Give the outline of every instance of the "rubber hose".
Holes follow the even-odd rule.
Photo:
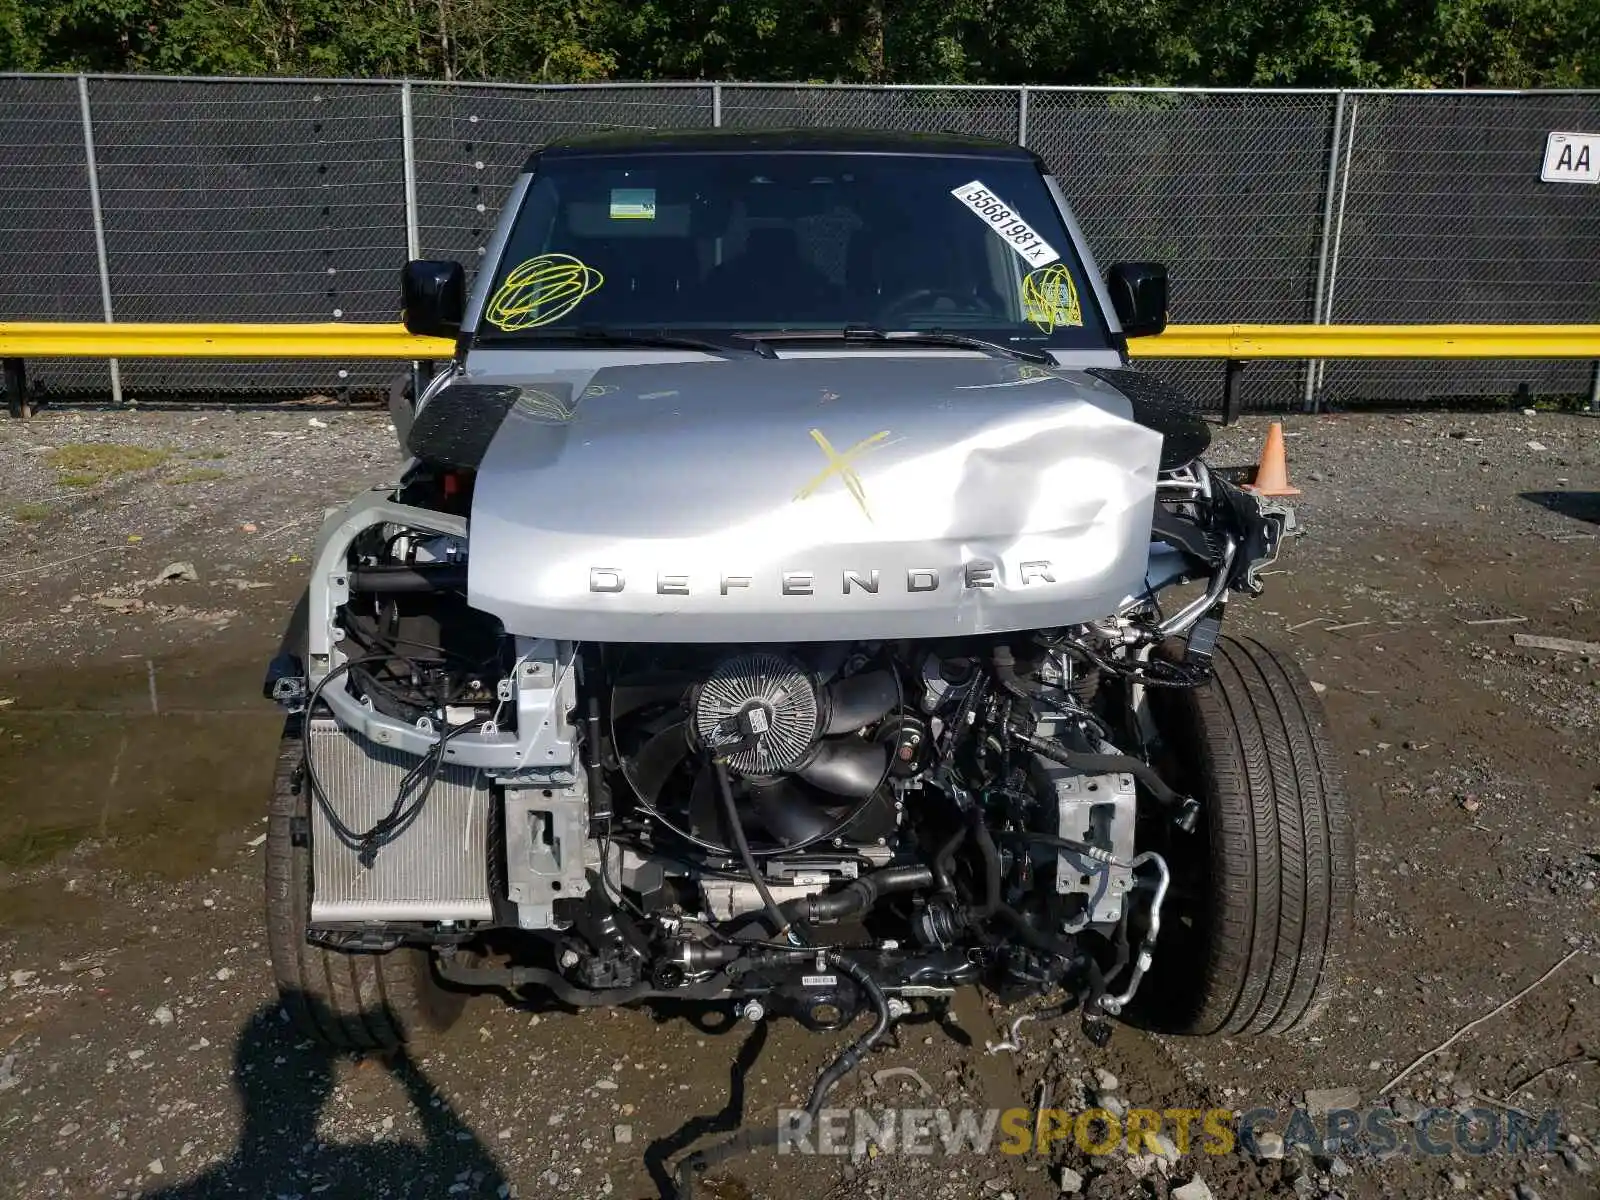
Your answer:
[[[1003,868],[997,847],[980,811],[975,809],[969,817],[969,827],[984,863],[985,873],[985,902],[969,914],[975,919],[980,920],[998,912],[1002,906],[1001,895]]]
[[[1051,741],[1027,735],[1017,735],[1020,742],[1040,755],[1060,764],[1090,774],[1097,774],[1126,772],[1138,778],[1161,804],[1180,807],[1186,799],[1168,786],[1153,768],[1138,758],[1122,754],[1104,754],[1073,751]]]
[[[934,877],[939,890],[948,895],[955,895],[955,889],[951,876],[954,865],[954,855],[968,835],[967,825],[962,825],[939,849],[934,858]]]
[[[349,574],[349,591],[354,592],[377,593],[411,593],[459,590],[467,586],[468,569],[465,564],[447,563],[417,567],[394,566],[361,568]]]
[[[718,758],[713,764],[725,815],[729,824],[735,847],[742,862],[754,885],[766,911],[775,922],[776,936],[782,938],[794,924],[778,906],[750,849],[737,808],[726,763]]]
[[[991,653],[991,665],[995,679],[1005,691],[1025,702],[1031,702],[1036,696],[1025,687],[1018,676],[1015,667],[1015,657],[1009,646],[996,645]]]
[[[835,921],[868,911],[886,895],[931,887],[934,881],[934,873],[931,867],[919,864],[886,867],[858,879],[838,890],[815,896],[803,897],[788,901],[779,907],[785,923],[817,921]]]
[[[891,1020],[885,995],[870,974],[856,962],[836,952],[830,952],[825,959],[829,964],[851,978],[862,990],[875,1009],[876,1019],[873,1028],[845,1050],[815,1082],[807,1108],[808,1116],[814,1120],[832,1090],[843,1077],[856,1068],[875,1044],[887,1033]]]
[[[876,1019],[872,1028],[843,1051],[818,1078],[811,1092],[806,1112],[806,1120],[813,1125],[829,1094],[841,1079],[856,1067],[887,1032],[891,1021],[887,1000],[881,988],[866,970],[837,951],[828,951],[824,957],[827,964],[851,978],[861,989],[875,1009]],[[766,1125],[756,1129],[746,1129],[721,1144],[692,1155],[682,1161],[676,1174],[675,1185],[678,1200],[693,1200],[696,1177],[729,1158],[748,1153],[764,1145],[778,1143],[782,1132],[778,1125]]]
[[[1072,957],[1072,947],[1060,939],[1037,929],[1020,913],[1009,905],[999,904],[992,914],[1008,925],[1020,939],[1034,949],[1063,957]]]

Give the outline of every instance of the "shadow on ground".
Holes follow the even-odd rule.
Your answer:
[[[305,1037],[286,1021],[278,1003],[263,1005],[242,1027],[235,1047],[234,1080],[244,1111],[239,1143],[230,1158],[192,1180],[144,1194],[141,1200],[210,1200],[214,1197],[316,1195],[340,1200],[346,1198],[494,1196],[505,1181],[492,1157],[403,1050],[372,1060],[399,1082],[416,1113],[424,1135],[421,1142],[397,1140],[363,1144],[322,1144],[318,1138],[319,1116],[336,1085],[336,1068],[345,1056]]]
[[[1600,524],[1600,491],[1538,491],[1521,493],[1520,498],[1540,505],[1560,515],[1595,524]]]

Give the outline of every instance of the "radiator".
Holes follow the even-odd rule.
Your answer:
[[[338,837],[319,803],[311,803],[313,880],[311,922],[491,920],[493,914],[488,881],[490,788],[479,770],[457,766],[443,767],[420,814],[397,839],[380,849],[371,868],[362,867],[356,850]],[[318,778],[329,804],[348,828],[364,833],[391,810],[402,779],[418,760],[342,729],[332,721],[314,721],[309,735]]]

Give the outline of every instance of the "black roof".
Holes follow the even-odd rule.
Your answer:
[[[709,129],[617,130],[556,140],[533,152],[524,170],[532,170],[541,157],[562,158],[718,153],[839,153],[991,158],[1036,161],[1035,153],[1017,145],[955,133],[917,133],[877,130],[811,128],[755,131]]]

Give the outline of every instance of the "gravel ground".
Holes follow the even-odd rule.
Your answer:
[[[277,720],[257,695],[323,509],[394,469],[393,437],[377,412],[57,412],[0,427],[0,526],[10,550],[0,585],[0,1101],[0,1196],[656,1196],[663,1162],[708,1133],[798,1102],[842,1040],[782,1024],[721,1023],[677,1011],[528,1012],[483,999],[442,1043],[413,1058],[334,1059],[292,1035],[273,1002],[260,913],[261,833]],[[1292,1128],[1282,1157],[1088,1154],[1062,1141],[1048,1154],[739,1159],[708,1190],[718,1196],[1053,1197],[1073,1188],[1093,1197],[1196,1198],[1195,1176],[1216,1196],[1600,1196],[1600,663],[1592,656],[1518,647],[1517,632],[1600,642],[1600,422],[1576,416],[1428,414],[1291,419],[1285,426],[1307,534],[1285,552],[1260,600],[1235,605],[1234,621],[1293,648],[1326,701],[1358,818],[1360,895],[1345,997],[1307,1037],[1176,1040],[1121,1026],[1104,1050],[1088,1045],[1072,1022],[1023,1025],[1020,1054],[983,1052],[1016,1013],[966,995],[950,1021],[908,1022],[838,1093],[841,1105],[999,1108],[1022,1106],[1284,1109],[1341,1088],[1371,1106],[1386,1079],[1577,952],[1549,981],[1425,1062],[1390,1093],[1406,1148],[1423,1109],[1561,1111],[1556,1152],[1439,1155],[1304,1146]],[[1262,421],[1220,432],[1215,463],[1252,458]],[[83,464],[147,464],[68,486]]]

